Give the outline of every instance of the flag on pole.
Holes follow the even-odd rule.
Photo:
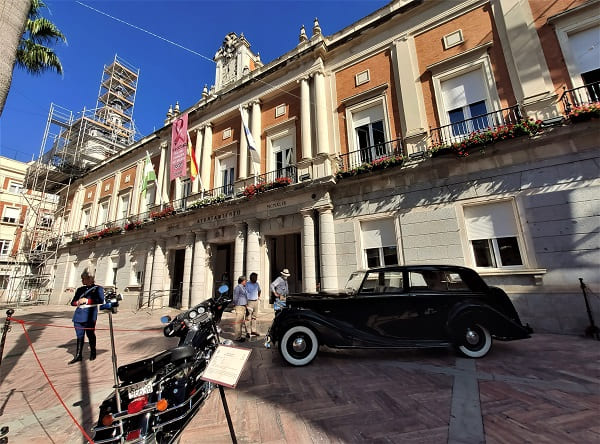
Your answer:
[[[188,153],[187,153],[190,159],[190,177],[193,182],[196,178],[198,174],[198,166],[196,160],[195,150],[192,144],[191,139],[191,138],[188,131],[187,137],[188,141]]]
[[[255,141],[247,125],[244,114],[240,104],[239,110],[240,110],[242,122],[247,142],[253,161],[258,162],[260,161],[260,158]]]
[[[156,176],[152,162],[150,157],[148,151],[146,151],[146,155],[143,173],[143,177],[142,190],[144,198],[148,187],[148,183],[156,180]]]

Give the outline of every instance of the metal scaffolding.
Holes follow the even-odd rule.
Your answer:
[[[85,109],[76,115],[72,112],[55,104],[51,104],[38,157],[29,164],[22,187],[32,193],[22,192],[22,206],[28,206],[27,214],[19,229],[20,247],[11,257],[13,266],[8,291],[8,299],[4,302],[13,305],[47,302],[54,283],[54,271],[60,247],[74,193],[71,189],[72,183],[92,168],[121,151],[135,141],[133,114],[139,70],[116,55],[110,65],[104,65],[96,107],[92,109]]]

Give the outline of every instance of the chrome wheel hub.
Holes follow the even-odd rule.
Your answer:
[[[292,347],[295,353],[301,353],[305,351],[307,347],[306,341],[301,337],[299,337],[293,340]]]
[[[473,330],[469,329],[468,329],[466,333],[466,340],[468,344],[473,345],[477,344],[479,341],[479,334]]]

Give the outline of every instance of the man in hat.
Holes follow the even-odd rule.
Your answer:
[[[285,305],[286,296],[289,294],[287,278],[291,275],[287,267],[280,272],[280,276],[275,279],[270,285],[271,295],[273,302],[275,311],[281,310]]]

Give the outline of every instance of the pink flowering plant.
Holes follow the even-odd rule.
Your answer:
[[[114,227],[108,227],[96,232],[89,233],[82,238],[82,241],[85,242],[99,239],[119,234],[123,231],[120,227],[112,226]]]
[[[258,194],[263,192],[277,188],[286,187],[292,183],[292,178],[285,176],[276,178],[273,182],[260,182],[262,183],[248,185],[244,190],[243,195],[248,198],[252,198]]]
[[[600,102],[594,102],[596,103],[587,104],[579,106],[573,107],[567,115],[567,117],[570,121],[574,123],[589,120],[593,118],[600,118]]]
[[[124,227],[125,231],[132,231],[141,228],[142,224],[142,222],[138,220],[130,222],[128,222]]]
[[[366,162],[356,167],[347,170],[341,169],[336,174],[336,178],[338,179],[355,176],[377,170],[381,170],[402,165],[404,161],[404,157],[400,154],[393,154],[378,158],[370,162]]]
[[[531,118],[529,119],[524,119],[515,124],[509,124],[497,126],[498,127],[484,129],[472,132],[463,139],[459,141],[448,144],[439,143],[431,146],[428,150],[431,156],[435,157],[445,153],[453,153],[460,157],[468,157],[470,149],[477,148],[484,149],[486,145],[490,145],[499,141],[511,139],[523,136],[532,136],[539,132],[542,121]]]
[[[150,218],[153,220],[157,220],[163,218],[173,215],[175,212],[172,206],[168,206],[164,208],[164,209],[156,211],[152,211],[150,214]]]

